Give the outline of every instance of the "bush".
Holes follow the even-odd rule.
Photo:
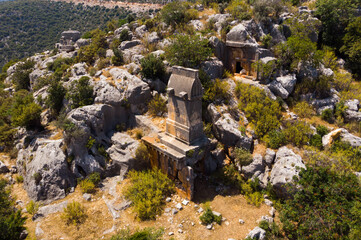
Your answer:
[[[251,19],[252,13],[250,5],[244,0],[232,0],[226,9],[232,16],[235,19],[242,20],[246,20]]]
[[[122,52],[118,49],[117,48],[113,48],[114,56],[112,56],[111,61],[112,64],[116,66],[120,66],[124,63],[123,56]]]
[[[325,109],[321,114],[321,119],[330,123],[332,123],[334,119],[334,117],[333,110],[331,109]]]
[[[10,191],[6,187],[7,183],[4,179],[0,179],[0,230],[1,228],[0,235],[0,239],[12,240],[16,240],[20,239],[20,235],[25,228],[24,223],[25,225],[26,218],[22,216],[21,210],[16,210],[13,199],[10,196]]]
[[[60,111],[63,105],[63,101],[66,94],[66,90],[63,86],[61,82],[53,82],[47,90],[49,95],[48,96],[46,102],[47,106],[49,106],[52,111],[57,115]]]
[[[361,156],[361,147],[352,147],[350,143],[342,141],[338,139],[332,145],[330,151],[334,154],[341,157],[341,161],[346,165],[345,168],[348,168],[358,172],[361,171],[361,160],[360,162]]]
[[[208,45],[208,40],[203,38],[198,35],[179,35],[181,34],[175,36],[174,42],[170,46],[166,48],[165,55],[167,59],[171,65],[178,65],[186,67],[195,68],[200,65],[200,63],[208,59],[212,54],[212,49]]]
[[[85,62],[89,64],[89,65],[94,63],[97,57],[104,57],[105,50],[104,50],[107,46],[106,37],[105,33],[98,29],[95,30],[91,31],[91,42],[89,45],[81,47],[76,58],[77,63],[78,62]]]
[[[254,193],[249,193],[245,195],[245,198],[248,204],[251,204],[257,207],[260,207],[261,204],[264,200],[263,195],[259,192],[252,192]]]
[[[339,172],[333,171],[328,168],[313,166],[307,166],[307,170],[303,168],[295,181],[295,185],[299,186],[293,198],[285,200],[280,211],[280,219],[283,225],[283,229],[288,239],[303,239],[307,236],[308,239],[357,239],[361,231],[361,220],[360,216],[361,206],[361,189],[359,180],[353,173],[341,171]]]
[[[134,207],[134,211],[137,215],[138,218],[142,220],[155,219],[156,215],[160,214],[162,210],[165,201],[165,197],[171,194],[174,190],[174,186],[171,180],[164,174],[159,170],[151,170],[147,171],[139,172],[134,171],[130,171],[128,175],[130,182],[130,186],[126,189],[124,194],[127,199],[131,201]]]
[[[258,21],[264,22],[271,17],[274,19],[278,19],[279,15],[283,9],[283,2],[280,0],[255,0],[253,12],[255,17]]]
[[[40,106],[35,103],[32,94],[27,92],[26,90],[22,90],[15,93],[12,106],[10,112],[11,110],[11,121],[14,126],[18,126],[25,127],[28,129],[33,129],[37,127],[41,126],[40,121],[40,115],[42,110]]]
[[[317,134],[319,134],[322,138],[325,134],[326,136],[329,132],[328,128],[322,125],[318,125],[316,128]]]
[[[80,185],[80,186],[82,193],[94,193],[96,189],[95,190],[95,186],[94,183],[87,178],[83,180],[82,180],[79,185]]]
[[[314,111],[313,109],[307,102],[303,101],[302,102],[298,102],[294,107],[294,111],[299,117],[304,118],[310,118],[314,115]]]
[[[284,132],[286,141],[295,145],[296,146],[301,147],[309,142],[312,132],[310,127],[307,123],[300,121],[299,121],[295,123],[287,123],[284,130],[282,131]]]
[[[243,148],[237,148],[237,146],[234,150],[234,155],[236,164],[241,166],[246,166],[250,164],[253,160],[252,154],[247,150]]]
[[[322,98],[326,98],[330,96],[331,83],[333,79],[332,75],[331,77],[330,77],[323,75],[321,75],[316,83],[315,88],[315,92],[316,96],[322,99]]]
[[[283,131],[273,130],[271,131],[270,131],[266,137],[267,148],[268,147],[269,147],[273,149],[277,149],[286,144],[286,139],[285,135]]]
[[[115,235],[112,236],[110,240],[159,240],[163,239],[161,237],[164,233],[163,229],[145,228],[146,229],[138,230],[132,234],[129,230],[130,229],[124,230],[126,229],[120,230],[120,232]]]
[[[140,165],[145,165],[149,162],[150,154],[149,154],[147,146],[143,143],[141,143],[136,150],[135,154],[135,158]]]
[[[256,87],[246,84],[241,83],[237,83],[235,91],[236,96],[239,98],[239,106],[240,110],[244,112],[247,118],[250,122],[254,128],[255,132],[259,137],[263,137],[269,132],[276,129],[280,126],[281,108],[278,102],[274,101],[267,97],[264,91]]]
[[[26,205],[26,209],[29,214],[33,216],[36,214],[39,208],[39,203],[35,202],[32,200]]]
[[[140,72],[144,79],[145,78],[151,79],[155,79],[157,78],[162,79],[165,74],[165,66],[161,58],[157,57],[153,54],[148,54],[145,58],[141,59],[141,70]]]
[[[85,208],[78,202],[74,201],[70,203],[64,208],[64,214],[63,212],[62,217],[66,222],[67,224],[71,224],[78,225],[82,223],[86,220],[87,217]]]
[[[312,136],[310,140],[310,145],[315,147],[321,150],[322,148],[323,150],[322,137],[322,136],[318,134],[316,134]]]
[[[69,91],[66,97],[72,101],[72,108],[76,108],[84,106],[93,104],[94,100],[93,92],[93,88],[90,84],[89,82],[90,78],[86,76],[84,76],[77,80],[73,81]]]
[[[353,80],[352,76],[349,72],[345,71],[343,73],[343,71],[341,72],[336,72],[335,75],[334,80],[333,82],[336,89],[336,90],[341,91],[347,91],[351,90],[351,88]]]
[[[163,99],[160,95],[161,94],[157,94],[148,104],[148,109],[149,113],[153,116],[163,116],[167,111],[167,105],[166,100]]]
[[[16,182],[19,183],[23,183],[24,179],[23,176],[19,175],[17,175],[16,178]]]
[[[19,64],[16,66],[15,71],[12,76],[12,80],[15,85],[15,90],[17,91],[23,89],[24,89],[28,90],[30,86],[30,80],[29,75],[32,71],[33,66],[34,68],[35,62],[33,61],[28,60],[24,62]]]
[[[214,81],[210,81],[208,85],[204,85],[205,91],[203,96],[203,100],[205,103],[209,103],[216,102],[214,103],[226,102],[228,101],[230,97],[229,90],[229,86],[227,82],[219,79],[215,79]]]
[[[179,24],[186,23],[186,9],[185,4],[177,1],[176,2],[172,2],[168,4],[163,7],[160,13],[160,16],[164,23],[173,27],[174,28]]]
[[[208,205],[205,209],[205,211],[203,213],[199,218],[203,225],[204,224],[210,224],[214,222],[218,223],[216,224],[221,224],[222,218],[222,216],[218,216],[214,214],[213,213],[213,212]]]

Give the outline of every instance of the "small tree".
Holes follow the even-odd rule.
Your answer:
[[[93,89],[89,82],[90,78],[86,76],[84,76],[80,78],[80,79],[73,82],[69,91],[66,97],[72,101],[72,108],[76,108],[88,105],[90,105],[94,102]]]
[[[174,41],[166,50],[165,54],[168,61],[173,65],[179,65],[181,66],[195,68],[200,65],[200,63],[208,59],[212,54],[212,49],[208,45],[208,40],[198,35],[177,35],[174,40]]]
[[[117,48],[113,48],[114,56],[113,55],[111,61],[113,65],[119,66],[123,64],[124,61],[122,52],[118,49]]]
[[[12,123],[14,126],[18,126],[25,127],[29,129],[35,128],[40,126],[40,115],[42,110],[40,106],[35,103],[32,94],[29,93],[25,90],[21,90],[15,94],[14,99],[11,110],[11,119]]]
[[[63,212],[62,217],[66,222],[67,224],[71,224],[78,225],[84,222],[87,217],[85,208],[78,202],[74,201],[70,203],[64,208],[64,214]]]
[[[149,113],[153,116],[162,116],[167,112],[167,108],[166,101],[159,95],[161,94],[157,94],[149,103],[148,105]]]
[[[161,58],[157,57],[153,54],[148,54],[145,58],[141,59],[141,73],[144,78],[148,78],[153,79],[157,78],[161,79],[164,76],[165,72],[165,67],[163,62]]]
[[[247,150],[243,148],[239,148],[237,146],[234,150],[234,152],[235,162],[242,167],[250,164],[253,160],[252,154]]]
[[[66,90],[63,86],[61,82],[53,82],[48,89],[48,94],[49,94],[46,102],[47,104],[53,112],[57,115],[60,111],[63,105],[63,101],[66,94]]]

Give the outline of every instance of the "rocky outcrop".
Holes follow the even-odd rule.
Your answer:
[[[341,129],[337,129],[324,136],[323,135],[322,142],[323,146],[326,147],[330,147],[335,140],[340,139],[340,140],[348,143],[353,147],[361,147],[361,138],[354,135],[348,132],[346,129],[340,128]]]
[[[352,100],[345,101],[345,105],[347,108],[345,112],[345,120],[348,122],[354,121],[357,122],[361,122],[361,113],[359,109],[360,104],[359,101],[360,100],[354,99]]]
[[[0,174],[6,173],[10,171],[9,170],[5,164],[1,161],[0,162]]]
[[[290,75],[289,75],[278,77],[272,82],[268,85],[269,89],[276,95],[282,98],[283,99],[287,99],[288,97],[293,91],[297,81],[296,75],[292,74]]]
[[[120,46],[120,49],[123,50],[124,50],[135,47],[136,46],[141,44],[141,41],[139,40],[132,40],[130,41],[123,41]]]
[[[239,129],[240,126],[238,122],[233,119],[229,113],[219,113],[215,105],[210,104],[207,109],[208,114],[212,120],[213,126],[213,131],[215,136],[220,142],[224,144],[228,147],[234,146],[238,147],[242,147],[248,150],[252,149],[253,142],[252,138],[250,138],[240,132]]]
[[[224,70],[223,62],[216,58],[212,58],[211,60],[203,62],[201,65],[201,67],[204,71],[211,79],[222,78]]]
[[[36,201],[43,201],[48,202],[65,197],[68,190],[76,184],[74,176],[70,170],[67,160],[67,158],[62,149],[64,144],[62,139],[56,140],[34,139],[26,149],[21,149],[18,154],[17,162],[17,166],[24,178],[24,187],[30,198]]]
[[[112,163],[107,166],[106,172],[107,176],[112,176],[119,175],[122,177],[124,177],[128,170],[128,169],[136,167],[135,156],[135,152],[139,145],[139,142],[130,137],[128,134],[117,132],[111,136],[111,142],[112,146],[107,149],[107,153],[108,153]]]
[[[161,40],[158,35],[157,32],[154,32],[150,33],[147,37],[147,42],[151,44],[155,44]]]
[[[240,42],[245,43],[252,44],[256,46],[258,45],[256,40],[251,36],[247,30],[247,29],[243,24],[239,24],[237,25],[231,29],[229,33],[227,33],[226,40],[230,42]]]
[[[135,35],[139,38],[143,38],[143,37],[148,31],[147,32],[147,27],[144,25],[137,27],[134,32],[135,32]]]
[[[256,154],[253,159],[252,163],[246,166],[242,167],[242,172],[245,176],[245,177],[249,179],[250,178],[259,176],[260,174],[264,172],[265,168],[265,165],[262,157],[260,154]]]
[[[263,229],[257,226],[258,227],[255,227],[252,231],[248,233],[247,238],[261,240],[265,240],[266,238],[266,231]]]
[[[286,188],[286,184],[291,184],[293,180],[293,177],[298,175],[302,168],[306,168],[306,167],[302,160],[301,156],[297,155],[290,149],[286,147],[281,147],[276,154],[275,163],[271,171],[270,181],[277,195],[281,197],[286,197],[289,193]]]
[[[44,79],[49,76],[49,75],[48,71],[44,70],[36,69],[29,74],[30,84],[30,88],[33,89],[34,89],[35,86],[39,84],[42,79]]]

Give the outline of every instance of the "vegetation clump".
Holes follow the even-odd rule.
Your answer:
[[[161,213],[165,202],[165,197],[171,194],[174,190],[174,185],[172,181],[164,174],[159,170],[151,170],[139,172],[133,170],[129,172],[128,177],[130,181],[130,186],[126,189],[124,193],[126,198],[132,201],[134,211],[139,219],[144,220],[155,219],[157,215]]]
[[[76,108],[88,105],[90,105],[94,102],[93,89],[89,82],[90,78],[86,76],[82,76],[79,80],[75,80],[72,84],[72,85],[66,97],[72,101],[72,108]]]
[[[115,235],[114,235],[109,239],[112,240],[160,240],[164,233],[164,229],[144,228],[144,229],[138,230],[132,233],[129,229],[125,229],[121,230]]]
[[[79,202],[74,201],[70,203],[64,208],[64,211],[62,215],[62,217],[66,222],[68,225],[71,224],[78,226],[80,224],[84,223],[87,217],[86,210]]]
[[[210,224],[214,222],[218,223],[216,224],[221,224],[222,218],[222,217],[220,214],[219,216],[213,213],[213,212],[209,206],[206,206],[206,207],[203,213],[199,218],[203,225],[204,224]]]

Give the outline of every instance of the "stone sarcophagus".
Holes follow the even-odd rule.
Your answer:
[[[168,94],[168,117],[166,123],[166,133],[187,144],[191,144],[203,136],[202,109],[202,101],[203,89],[200,81],[198,77],[198,70],[182,68],[183,67],[174,67],[169,82],[167,90]]]
[[[158,134],[144,137],[142,139],[147,146],[150,154],[150,163],[152,167],[156,167],[160,169],[172,179],[174,180],[178,188],[187,198],[192,199],[194,192],[194,186],[195,172],[202,164],[208,152],[209,140],[203,133],[202,112],[202,101],[203,89],[200,81],[198,77],[198,70],[174,66],[168,85],[168,117],[166,120],[166,131]]]

